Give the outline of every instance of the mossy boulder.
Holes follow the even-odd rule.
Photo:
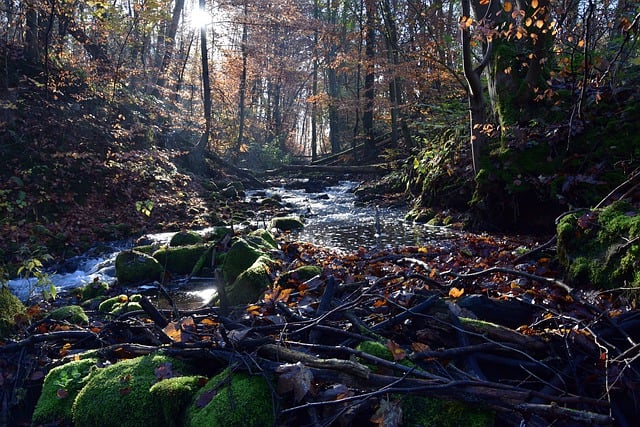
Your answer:
[[[154,281],[160,279],[164,271],[162,265],[153,257],[138,251],[131,250],[129,251],[123,251],[118,254],[115,262],[116,276],[120,284],[135,284]]]
[[[230,283],[234,281],[242,272],[251,266],[259,257],[267,255],[269,248],[274,248],[266,239],[260,236],[253,235],[242,238],[238,237],[234,239],[230,248],[226,253],[222,267],[222,271],[225,282]]]
[[[271,285],[270,268],[272,260],[265,256],[260,256],[251,266],[238,275],[236,279],[229,285],[225,286],[226,297],[229,305],[239,305],[252,303],[258,300],[267,287]]]
[[[293,270],[286,272],[279,276],[277,281],[277,285],[284,287],[289,287],[296,286],[300,283],[304,282],[318,275],[322,274],[322,268],[318,266],[312,265],[304,265]]]
[[[159,249],[153,253],[153,257],[168,271],[178,274],[191,274],[200,259],[208,253],[208,259],[204,260],[204,264],[211,263],[211,255],[210,246],[205,244],[195,244],[176,247],[164,247]]]
[[[195,396],[193,402],[186,412],[186,427],[205,427],[214,426],[237,427],[248,427],[273,426],[275,421],[272,389],[262,375],[250,376],[245,373],[232,373],[227,369],[210,380]]]
[[[249,233],[249,239],[253,241],[260,247],[267,250],[274,249],[278,249],[278,244],[275,239],[273,235],[268,231],[264,229],[258,229]],[[262,240],[256,240],[252,237],[257,237]]]
[[[26,308],[22,302],[4,285],[0,285],[0,338],[6,338],[12,333],[15,327],[17,317],[22,316],[26,316]]]
[[[565,269],[568,281],[573,285],[592,285],[600,289],[606,289],[624,286],[640,287],[640,212],[628,203],[623,201],[614,203],[604,209],[588,210],[573,213],[562,218],[557,225],[558,242],[557,247],[559,259]]]
[[[174,234],[171,238],[169,242],[169,247],[175,247],[182,246],[199,244],[204,242],[202,235],[194,231],[189,230],[185,230]]]
[[[184,376],[169,378],[154,384],[149,390],[152,397],[162,402],[163,418],[167,426],[182,426],[186,409],[190,404],[194,396],[207,382],[207,378],[202,376]]]
[[[179,376],[187,371],[186,365],[177,359],[161,354],[153,354],[132,359],[125,360],[95,371],[78,394],[72,407],[73,421],[76,426],[125,427],[140,427],[171,426],[175,425],[180,416],[180,408],[176,408],[177,414],[169,414],[169,421],[163,416],[166,402],[164,399],[158,399],[158,393],[151,393],[150,389],[155,385],[170,378]]]
[[[274,228],[283,231],[290,231],[304,228],[303,222],[297,217],[287,216],[289,217],[274,217],[271,221],[270,228]]]
[[[103,296],[108,292],[110,288],[108,283],[103,281],[96,280],[86,284],[80,290],[80,295],[83,301],[91,300],[92,299]]]
[[[71,305],[60,307],[50,312],[48,316],[51,319],[61,321],[66,321],[74,324],[85,325],[89,323],[89,319],[86,313],[82,307],[77,305]]]
[[[71,362],[51,369],[45,378],[41,393],[32,416],[32,425],[70,425],[72,422],[72,409],[73,403],[78,393],[86,383],[93,369],[96,369],[97,359],[90,358]]]
[[[117,315],[133,311],[142,310],[142,308],[139,302],[142,297],[140,294],[135,294],[130,296],[123,294],[121,294],[105,300],[99,305],[98,310],[104,313],[108,313],[113,315]]]

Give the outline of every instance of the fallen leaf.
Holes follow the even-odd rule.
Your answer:
[[[406,357],[406,353],[405,352],[398,344],[391,340],[389,340],[386,345],[389,350],[391,351],[394,361],[398,361],[402,360]]]
[[[377,410],[370,419],[370,421],[380,427],[394,427],[402,425],[402,410],[400,406],[397,402],[392,402],[386,399],[382,399]]]
[[[459,289],[456,287],[452,287],[449,292],[449,296],[452,298],[457,298],[461,297],[464,293],[464,287],[463,289]]]
[[[313,379],[313,374],[305,365],[298,361],[296,364],[292,364],[282,365],[275,370],[280,374],[278,378],[278,393],[287,393],[293,391],[295,402],[299,402],[311,391]]]

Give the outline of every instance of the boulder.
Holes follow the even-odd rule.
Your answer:
[[[270,228],[274,228],[283,231],[290,231],[305,228],[303,223],[298,217],[294,217],[288,216],[290,217],[274,217],[271,221]]]
[[[132,250],[120,252],[117,256],[115,262],[116,272],[116,276],[120,284],[137,284],[146,282],[150,282],[161,279],[164,270],[161,264],[153,257],[138,251]]]
[[[305,265],[284,273],[280,275],[278,279],[276,284],[282,287],[294,287],[301,283],[321,274],[322,274],[322,268],[314,265]]]
[[[24,305],[7,287],[0,285],[0,338],[7,338],[14,330],[16,318],[20,316],[26,316],[26,308]]]
[[[204,242],[203,236],[197,232],[188,230],[184,230],[177,233],[172,236],[169,243],[169,247],[173,247],[191,245],[199,244]]]
[[[97,363],[97,359],[93,358],[89,358],[70,362],[61,366],[53,367],[45,377],[41,393],[32,416],[32,425],[72,425],[72,408],[74,400],[79,392],[85,384]]]
[[[565,270],[569,283],[573,285],[591,285],[599,289],[607,289],[625,286],[640,287],[640,212],[627,202],[618,201],[603,209],[587,210],[572,213],[563,217],[557,225],[557,251],[559,259]]]
[[[236,372],[232,373],[227,369],[211,379],[207,383],[195,396],[192,404],[188,409],[186,415],[186,427],[197,427],[222,426],[230,427],[261,426],[270,426],[275,425],[274,411],[272,392],[273,386],[269,385],[263,375],[251,376],[245,373]]]
[[[208,259],[204,260],[204,264],[211,264],[211,257],[210,244],[197,244],[174,247],[162,247],[153,253],[153,258],[168,271],[177,274],[191,274],[201,257],[208,255]]]
[[[182,409],[174,406],[176,413],[165,414],[166,405],[171,403],[157,397],[169,396],[173,393],[163,392],[151,393],[150,389],[169,378],[180,377],[182,373],[187,373],[188,367],[182,361],[160,354],[149,355],[121,361],[105,368],[95,370],[88,379],[85,386],[80,390],[72,406],[73,421],[76,426],[127,427],[141,427],[172,426],[179,425]]]
[[[89,323],[89,319],[83,308],[77,305],[70,305],[61,307],[60,307],[50,312],[48,316],[50,319],[62,321],[66,321],[73,324],[86,325]]]
[[[272,261],[267,256],[260,256],[252,265],[238,275],[236,279],[230,284],[225,285],[226,298],[229,305],[240,305],[252,303],[258,300],[259,298],[271,283],[270,270],[269,266]]]

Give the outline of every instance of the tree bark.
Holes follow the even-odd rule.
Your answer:
[[[175,47],[175,41],[181,15],[184,8],[184,0],[175,0],[175,2],[171,21],[165,37],[165,53],[164,53],[159,71],[158,85],[162,87],[166,87],[168,79],[167,75],[169,67],[173,58],[173,54]]]
[[[365,53],[366,69],[364,88],[365,106],[363,114],[363,125],[365,136],[365,146],[368,154],[375,146],[374,119],[375,93],[375,86],[376,34],[375,26],[376,18],[376,4],[375,0],[365,0],[366,21],[365,25],[366,43]]]

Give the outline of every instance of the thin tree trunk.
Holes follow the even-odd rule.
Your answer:
[[[248,30],[247,26],[248,10],[247,0],[245,0],[243,6],[243,17],[244,21],[242,25],[241,55],[242,57],[242,67],[239,85],[239,121],[236,148],[238,153],[241,151],[244,137],[245,117],[246,112],[245,109],[246,88],[247,74],[247,48]]]
[[[171,22],[165,37],[165,43],[166,47],[159,70],[159,74],[158,85],[162,87],[166,87],[168,78],[167,77],[168,70],[172,60],[175,47],[175,41],[181,15],[184,8],[184,0],[175,0],[175,2]]]
[[[202,70],[203,96],[204,115],[205,123],[205,132],[201,141],[200,142],[203,146],[199,150],[205,151],[208,144],[211,131],[211,113],[212,107],[208,57],[208,48],[207,41],[206,26],[203,25],[200,29],[201,48]],[[199,0],[199,7],[204,10],[206,0]]]
[[[368,153],[375,147],[374,120],[375,90],[375,77],[376,33],[375,27],[376,5],[375,0],[365,0],[366,20],[365,28],[366,40],[365,57],[366,55],[366,70],[364,86],[365,106],[363,114],[363,126],[365,134],[365,146]]]

